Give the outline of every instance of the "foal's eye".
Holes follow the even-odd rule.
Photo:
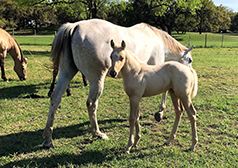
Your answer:
[[[124,58],[125,57],[119,56],[119,60],[122,61]]]

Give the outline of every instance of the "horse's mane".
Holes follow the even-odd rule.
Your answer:
[[[19,44],[13,36],[11,36],[14,40],[18,47],[20,51],[21,56],[21,60],[22,62],[24,57],[23,52]]]
[[[140,23],[143,25],[151,29],[155,34],[161,38],[164,43],[165,46],[173,52],[183,52],[187,50],[187,48],[181,44],[175,39],[166,32],[150,25],[145,23]]]

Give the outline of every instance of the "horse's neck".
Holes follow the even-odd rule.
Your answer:
[[[172,46],[165,46],[165,61],[180,61],[182,56],[183,56],[184,53],[186,48],[183,45],[179,44],[174,44],[176,45],[180,45],[176,47]]]
[[[138,74],[141,70],[141,63],[138,62],[138,60],[127,52],[125,63],[122,69],[121,68],[121,72],[124,79],[124,77],[134,76],[134,74]]]
[[[21,51],[18,44],[16,42],[12,37],[10,40],[10,42],[8,48],[8,52],[11,56],[15,62],[21,60]]]
[[[165,51],[165,61],[179,61],[180,60],[182,56],[182,52],[177,51],[173,51],[169,49],[165,49],[168,51]]]

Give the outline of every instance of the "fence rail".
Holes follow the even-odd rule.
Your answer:
[[[221,48],[219,47],[228,48],[238,48],[238,37],[237,35],[229,34],[230,33],[225,34],[207,33],[202,34],[194,33],[188,33],[184,35],[182,35],[174,34],[173,37],[174,37],[181,43],[187,46],[188,47],[192,45],[193,45],[198,48]]]

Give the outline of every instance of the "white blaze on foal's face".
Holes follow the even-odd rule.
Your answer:
[[[112,64],[112,68],[111,73],[110,73],[112,77],[116,77],[124,65],[124,61],[125,61],[123,54],[122,56],[123,52],[119,47],[118,49],[122,51],[117,52],[119,51],[114,51],[113,51],[111,55]],[[117,48],[115,49],[117,50]]]

